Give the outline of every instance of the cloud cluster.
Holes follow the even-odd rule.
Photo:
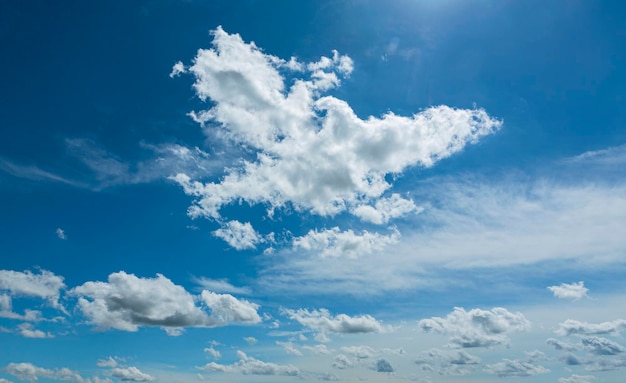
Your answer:
[[[190,216],[221,219],[220,208],[235,201],[245,201],[249,204],[266,204],[270,215],[278,208],[288,207],[324,216],[347,211],[365,221],[380,224],[418,209],[413,201],[396,194],[384,196],[391,186],[386,175],[402,173],[407,167],[416,166],[428,167],[498,129],[501,123],[479,109],[464,110],[441,106],[428,108],[410,117],[398,116],[390,112],[379,118],[371,116],[366,119],[359,118],[347,103],[332,96],[324,96],[323,92],[340,85],[340,78],[350,75],[353,66],[351,58],[333,52],[333,57],[321,57],[318,62],[301,63],[294,59],[287,61],[265,53],[253,43],[245,43],[238,34],[228,34],[219,26],[213,33],[213,48],[199,50],[191,66],[175,65],[172,76],[187,72],[195,77],[194,88],[199,99],[211,101],[211,109],[189,114],[210,132],[237,146],[249,148],[251,155],[241,159],[238,165],[227,169],[226,174],[217,182],[201,182],[182,172],[172,178],[181,185],[186,193],[196,198],[189,210]],[[285,75],[292,77],[287,87]]]
[[[417,327],[428,332],[432,331],[452,336],[450,337],[453,346],[466,348],[473,347],[487,347],[505,343],[509,340],[505,334],[514,331],[524,331],[530,328],[530,322],[524,317],[522,313],[512,313],[504,308],[497,307],[490,310],[483,310],[476,308],[468,311],[458,307],[444,318],[436,317],[420,320]]]
[[[186,327],[213,327],[236,323],[258,323],[261,319],[257,313],[258,305],[244,300],[239,300],[228,294],[218,294],[204,290],[199,297],[194,297],[181,286],[175,284],[159,273],[155,278],[140,278],[122,271],[109,275],[108,282],[88,282],[71,290],[71,294],[78,296],[78,307],[91,323],[102,329],[113,328],[128,331],[137,331],[140,326],[160,326],[171,335],[177,335]],[[212,311],[210,316],[202,308],[196,305],[196,300],[200,300]]]
[[[216,372],[239,373],[246,375],[264,375],[287,376],[300,376],[300,371],[298,368],[291,365],[281,365],[262,361],[249,356],[242,351],[238,351],[237,354],[240,360],[233,364],[227,365],[211,362],[203,366],[196,368],[206,371]]]
[[[63,281],[63,277],[58,276],[51,272],[44,270],[40,270],[38,274],[27,270],[23,272],[8,270],[0,270],[0,291],[4,290],[9,292],[13,296],[20,296],[35,297],[48,300],[49,304],[53,307],[57,308],[61,308],[59,303],[60,291],[66,287]]]
[[[229,245],[237,250],[252,249],[256,248],[257,244],[264,241],[261,235],[255,231],[250,222],[243,223],[233,220],[226,223],[220,228],[213,232],[215,236],[222,239],[228,243]]]
[[[548,288],[554,295],[556,297],[560,299],[566,299],[577,300],[587,296],[588,289],[584,287],[584,281],[579,281],[581,282],[571,284],[563,283],[558,286],[549,286]]]
[[[380,322],[370,315],[350,316],[344,314],[332,315],[327,309],[314,310],[300,309],[296,310],[288,309],[283,309],[283,313],[291,319],[295,320],[306,328],[323,334],[330,333],[342,333],[346,334],[365,333],[379,333],[385,331],[385,327]]]

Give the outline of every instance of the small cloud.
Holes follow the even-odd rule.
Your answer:
[[[553,293],[556,298],[563,299],[579,300],[587,295],[588,289],[584,287],[584,281],[579,282],[570,284],[564,283],[558,286],[552,286],[546,287]]]
[[[183,63],[180,61],[178,61],[172,68],[172,70],[169,75],[172,78],[179,76],[181,73],[185,73],[187,71],[186,70]]]
[[[244,340],[250,345],[254,345],[258,342],[256,338],[252,337],[245,337]]]
[[[56,231],[56,233],[59,239],[64,240],[68,239],[67,238],[67,237],[64,230],[60,228],[57,228]]]

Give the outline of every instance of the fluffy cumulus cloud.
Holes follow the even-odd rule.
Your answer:
[[[567,336],[575,334],[589,335],[608,334],[617,334],[622,330],[626,329],[626,320],[622,319],[598,323],[591,323],[583,322],[571,319],[569,319],[559,324],[559,328],[554,332],[557,334],[563,336]]]
[[[505,334],[514,331],[523,331],[529,329],[530,323],[520,312],[512,313],[505,309],[497,307],[490,310],[483,310],[476,308],[468,311],[458,307],[444,318],[435,317],[418,321],[418,327],[427,332],[432,331],[444,334],[450,335],[452,344],[458,347],[486,347],[506,343],[508,339]]]
[[[281,365],[262,361],[249,356],[239,350],[237,353],[239,361],[233,364],[225,365],[212,362],[197,368],[205,371],[216,372],[239,373],[246,375],[265,375],[288,376],[300,376],[300,371],[297,367],[290,365]]]
[[[240,300],[229,294],[219,294],[204,290],[201,295],[202,300],[211,310],[213,318],[217,320],[218,323],[257,323],[261,321],[261,319],[257,312],[259,306],[251,302],[242,299]]]
[[[253,43],[245,43],[238,34],[229,34],[219,27],[213,33],[213,48],[199,50],[192,65],[186,67],[177,62],[172,72],[173,76],[185,72],[194,75],[196,95],[202,100],[211,100],[211,108],[189,114],[211,134],[249,150],[252,155],[242,157],[238,165],[227,169],[225,175],[217,182],[201,182],[182,172],[172,178],[195,200],[188,213],[193,217],[204,216],[220,220],[222,207],[236,201],[267,205],[270,216],[276,208],[288,207],[325,216],[347,211],[364,220],[375,223],[383,223],[418,209],[412,201],[387,192],[392,187],[386,175],[402,173],[408,166],[428,166],[463,149],[466,145],[494,132],[502,124],[480,109],[456,109],[445,106],[432,107],[408,117],[388,113],[381,117],[359,118],[345,101],[323,93],[337,86],[352,72],[352,59],[336,52],[313,63],[301,63],[294,59],[287,61],[265,53]]]
[[[501,362],[484,366],[486,371],[501,377],[519,376],[521,377],[549,373],[550,370],[540,365],[535,364],[530,361],[505,359]]]
[[[370,315],[350,316],[343,314],[339,314],[334,316],[326,309],[313,310],[301,309],[296,310],[288,309],[284,309],[283,313],[291,319],[295,320],[306,328],[322,333],[377,333],[385,331],[385,327],[380,322]]]
[[[292,239],[294,249],[302,249],[322,257],[339,257],[356,258],[361,255],[367,254],[384,249],[386,246],[397,242],[400,234],[396,231],[389,235],[382,235],[378,233],[371,233],[367,231],[358,234],[351,230],[341,231],[337,226],[331,229],[319,231],[315,230],[309,231],[306,235]]]
[[[5,290],[12,296],[19,296],[36,297],[47,300],[51,306],[59,309],[63,309],[59,303],[60,291],[66,287],[63,281],[63,277],[56,275],[50,271],[40,270],[38,274],[27,270],[23,272],[10,270],[0,270],[0,291]],[[7,307],[7,295],[3,293],[2,304],[2,308]]]
[[[244,223],[234,220],[226,223],[220,228],[213,232],[214,235],[224,240],[232,247],[238,250],[250,249],[254,249],[258,243],[263,241],[262,235],[259,235],[249,222]]]
[[[54,336],[53,334],[39,330],[34,328],[32,324],[28,323],[23,323],[18,326],[20,335],[27,338],[53,338]]]
[[[155,278],[140,278],[122,271],[110,275],[107,282],[88,282],[71,290],[72,294],[78,296],[78,307],[91,323],[102,329],[113,328],[128,331],[137,331],[140,326],[158,326],[163,328],[171,335],[177,335],[186,327],[211,327],[225,325],[235,322],[257,322],[261,320],[256,311],[256,305],[246,301],[240,301],[228,294],[217,294],[204,290],[199,298],[194,296],[159,273]],[[202,300],[212,312],[209,316],[202,308],[196,305],[196,300]]]
[[[588,289],[584,285],[584,281],[579,281],[581,282],[571,284],[563,283],[558,286],[549,286],[548,288],[554,295],[556,297],[560,299],[564,299],[577,300],[587,296]]]

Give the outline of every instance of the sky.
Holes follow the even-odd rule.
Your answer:
[[[620,2],[507,0],[282,1],[166,0],[49,2],[13,0],[0,3],[0,383],[35,382],[251,382],[500,382],[569,383],[621,382],[626,366],[626,85],[626,6]]]

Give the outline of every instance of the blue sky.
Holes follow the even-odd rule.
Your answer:
[[[569,383],[618,382],[626,365],[626,262],[626,172],[626,46],[625,9],[619,2],[454,0],[373,2],[337,1],[152,1],[124,2],[1,2],[0,7],[1,85],[0,110],[0,382],[290,382],[294,381],[451,382],[527,381]]]

